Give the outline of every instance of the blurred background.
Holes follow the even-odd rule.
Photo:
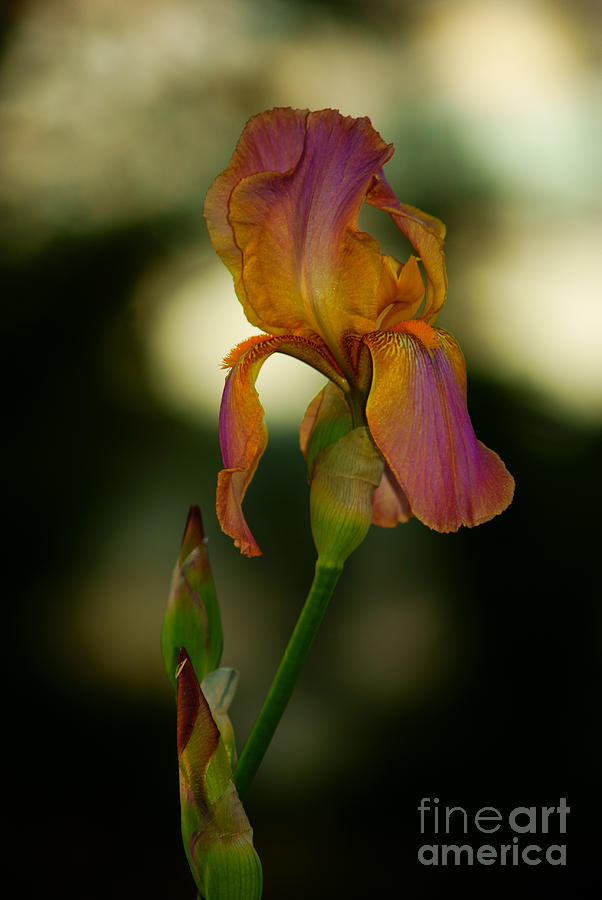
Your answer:
[[[201,504],[223,616],[226,663],[240,669],[242,685],[231,712],[241,744],[262,701],[311,579],[313,560],[304,469],[296,427],[322,379],[293,359],[272,357],[258,379],[271,440],[248,496],[246,514],[265,556],[244,560],[218,529],[214,508],[222,356],[255,330],[246,324],[227,273],[210,246],[201,214],[205,191],[227,163],[248,117],[272,106],[333,107],[370,120],[397,151],[386,172],[399,198],[446,221],[450,298],[439,320],[462,344],[469,370],[469,408],[478,436],[499,453],[517,480],[516,500],[504,515],[479,529],[442,537],[414,521],[391,531],[373,529],[350,561],[297,691],[247,802],[265,875],[265,899],[475,896],[562,894],[597,876],[595,816],[599,805],[601,619],[596,605],[602,376],[600,345],[600,7],[591,0],[371,0],[128,0],[17,0],[2,5],[0,56],[0,242],[5,352],[5,566],[8,672],[5,688],[15,759],[7,773],[7,789],[17,802],[8,819],[17,844],[11,855],[22,897],[194,897],[180,843],[173,699],[161,665],[157,635],[188,505]],[[424,868],[417,861],[420,798],[468,808],[555,805],[563,795],[570,806],[567,867]],[[388,218],[370,209],[359,222],[401,259],[408,253]]]

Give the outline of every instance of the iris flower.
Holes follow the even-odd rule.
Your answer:
[[[215,180],[206,197],[205,216],[213,246],[233,275],[236,292],[249,322],[265,332],[238,345],[223,362],[229,369],[220,410],[220,438],[224,467],[218,477],[217,510],[221,526],[246,556],[261,553],[242,512],[242,501],[268,441],[263,412],[254,384],[263,363],[274,351],[291,355],[314,367],[330,380],[310,405],[300,429],[302,449],[307,452],[312,432],[319,427],[339,436],[352,428],[366,426],[385,464],[382,479],[372,498],[372,522],[388,528],[413,516],[438,532],[449,532],[483,523],[505,509],[513,497],[513,481],[499,457],[477,440],[466,407],[465,359],[452,335],[434,325],[446,298],[447,284],[443,250],[445,226],[438,220],[397,200],[382,171],[394,151],[364,118],[343,117],[335,110],[310,111],[280,108],[255,116],[247,123],[228,168]],[[389,214],[416,252],[404,263],[382,253],[376,239],[358,229],[357,218],[363,201]]]

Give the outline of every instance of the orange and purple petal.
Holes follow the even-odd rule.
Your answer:
[[[429,527],[441,532],[455,531],[462,525],[470,527],[487,521],[508,507],[513,495],[514,482],[499,457],[477,440],[467,412],[464,361],[459,347],[450,335],[421,321],[400,323],[398,330],[365,335],[364,340],[371,352],[374,367],[373,382],[367,403],[366,414],[372,436],[409,503],[413,514]]]
[[[422,262],[427,278],[425,307],[419,316],[432,325],[445,301],[447,290],[447,279],[443,247],[446,231],[445,226],[440,220],[425,213],[418,209],[399,202],[383,174],[379,172],[375,177],[372,185],[366,197],[368,203],[390,214],[392,219],[411,243]]]
[[[337,355],[341,335],[348,329],[360,333],[374,329],[378,312],[378,289],[382,276],[383,260],[376,240],[357,230],[357,215],[373,178],[394,152],[372,127],[368,119],[343,118],[335,109],[309,113],[303,121],[305,130],[301,153],[299,149],[300,117],[289,110],[291,135],[285,142],[292,152],[276,164],[254,172],[236,162],[219,178],[207,197],[206,216],[214,244],[234,273],[238,293],[250,321],[265,331],[276,334],[320,335]],[[246,161],[256,135],[246,130],[243,135]],[[283,133],[286,129],[282,109],[276,122]],[[269,132],[273,125],[273,119],[264,124]],[[264,133],[253,119],[255,131]]]
[[[383,256],[383,277],[379,291],[379,295],[381,307],[376,325],[378,330],[387,330],[401,321],[413,318],[420,308],[425,292],[424,285],[420,271],[417,257],[412,255],[404,265],[393,257],[389,256]]]
[[[242,252],[235,242],[229,219],[229,205],[232,191],[243,179],[261,172],[287,173],[295,168],[302,153],[305,140],[305,126],[308,110],[298,110],[287,108],[276,108],[253,117],[247,122],[228,167],[215,181],[207,193],[204,208],[204,214],[212,243],[215,249],[238,283],[242,266]]]
[[[255,386],[255,381],[264,362],[274,351],[297,357],[336,382],[341,383],[341,376],[326,347],[317,341],[311,342],[303,337],[289,336],[256,336],[238,346],[225,361],[225,365],[232,367],[225,384],[220,411],[219,432],[224,468],[218,475],[217,500],[217,513],[222,530],[232,538],[245,555],[255,556],[261,553],[242,512],[242,502],[267,443],[267,431],[264,424],[264,414]]]

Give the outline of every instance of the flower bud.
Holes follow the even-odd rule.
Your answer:
[[[220,613],[207,552],[207,540],[204,535],[200,511],[196,505],[189,510],[179,556],[173,575],[171,589],[161,631],[161,649],[165,668],[172,685],[176,688],[176,671],[180,649],[185,646],[198,677],[202,680],[206,674],[219,666],[223,643]]]
[[[325,566],[340,567],[366,536],[372,520],[372,494],[379,484],[384,470],[384,461],[371,439],[367,428],[363,426],[350,431],[334,443],[327,446],[317,456],[313,470],[310,497],[311,527],[320,562]]]
[[[262,874],[261,863],[253,845],[253,832],[235,787],[229,755],[224,741],[186,651],[181,649],[177,670],[178,758],[179,766],[182,834],[186,853],[200,896],[206,900],[260,900],[262,889]],[[214,687],[221,703],[229,702],[232,681],[226,676],[223,684]]]

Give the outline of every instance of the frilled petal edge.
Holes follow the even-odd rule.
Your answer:
[[[487,521],[504,510],[513,499],[514,481],[499,457],[477,440],[467,411],[465,370],[463,356],[455,340],[447,333],[421,322],[400,323],[395,331],[374,333],[363,336],[372,356],[374,371],[366,412],[371,434],[408,501],[415,516],[432,529],[442,532],[456,531],[461,525],[471,527]]]
[[[284,108],[276,108],[254,116],[247,122],[227,169],[217,177],[207,194],[204,207],[204,214],[213,246],[233,275],[236,283],[240,278],[242,263],[242,252],[235,242],[234,235],[229,219],[229,207],[232,191],[243,179],[261,172],[286,173],[296,166],[303,151],[308,110]]]
[[[242,513],[242,502],[267,443],[267,431],[264,424],[264,414],[255,386],[255,381],[264,362],[273,352],[281,352],[301,359],[336,382],[341,382],[341,375],[324,344],[298,336],[256,336],[235,348],[223,363],[232,368],[226,380],[220,410],[219,434],[224,467],[218,476],[216,506],[218,518],[223,531],[235,540],[235,544],[246,556],[258,556],[261,552]]]
[[[233,188],[228,201],[228,221],[233,231],[235,244],[242,252],[241,282],[245,295],[238,289],[248,320],[268,333],[319,334],[335,352],[345,330],[364,332],[375,328],[378,309],[378,289],[382,274],[382,259],[378,245],[369,235],[357,231],[357,215],[374,176],[392,155],[393,147],[385,143],[366,118],[354,119],[327,109],[308,114],[303,151],[298,162],[290,172],[266,170],[243,179]]]

